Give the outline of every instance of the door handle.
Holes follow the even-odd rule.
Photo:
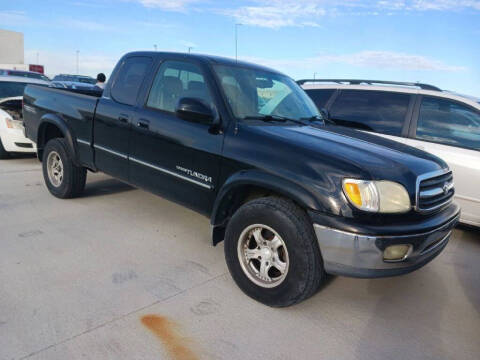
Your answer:
[[[147,120],[139,120],[137,123],[137,127],[139,127],[145,129],[149,129],[149,121]]]
[[[127,124],[129,119],[128,116],[128,115],[121,114],[120,116],[119,114],[118,120],[123,123]]]

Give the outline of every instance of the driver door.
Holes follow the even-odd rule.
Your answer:
[[[145,103],[138,109],[132,131],[132,142],[130,158],[130,178],[133,183],[172,200],[183,204],[203,213],[209,213],[213,205],[215,188],[218,179],[223,138],[222,134],[210,132],[210,125],[183,120],[176,116],[175,109],[178,100],[184,97],[199,99],[213,107],[213,100],[208,82],[203,69],[194,62],[167,60],[160,64]]]

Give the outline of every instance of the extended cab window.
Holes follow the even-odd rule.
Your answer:
[[[200,99],[204,101],[207,105],[212,105],[212,99],[203,75],[202,71],[197,65],[185,62],[175,61],[166,61],[160,66],[153,83],[147,102],[148,107],[170,112],[174,112],[178,100],[184,97]]]
[[[400,136],[402,131],[410,100],[410,95],[408,94],[380,91],[342,90],[330,110],[330,117],[339,125],[396,136]]]
[[[131,57],[126,59],[122,64],[111,90],[111,96],[116,101],[128,105],[135,105],[137,95],[146,73],[152,63],[152,59],[148,57],[139,57]]]
[[[305,89],[306,93],[310,96],[317,107],[319,109],[320,109],[324,108],[328,101],[336,90],[334,89]]]
[[[480,150],[480,112],[456,102],[434,97],[424,97],[421,104],[417,127],[416,135],[417,139],[429,141],[466,148]]]

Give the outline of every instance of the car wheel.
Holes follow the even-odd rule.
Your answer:
[[[224,248],[227,265],[232,276],[237,284],[247,295],[260,302],[273,307],[284,307],[298,303],[306,299],[315,293],[326,278],[321,255],[312,225],[306,213],[292,201],[276,197],[268,197],[250,201],[237,210],[227,225]]]
[[[10,154],[7,152],[3,146],[1,139],[0,140],[0,159],[6,159],[10,158]]]
[[[43,154],[43,158],[42,163],[44,180],[51,194],[59,198],[71,198],[79,196],[84,190],[86,179],[86,168],[77,166],[74,164],[72,156],[67,146],[65,139],[61,138],[56,138],[49,141],[45,147]]]

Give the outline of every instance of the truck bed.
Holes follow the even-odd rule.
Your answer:
[[[42,130],[39,126],[41,119],[45,116],[49,117],[51,122],[55,122],[55,117],[63,118],[70,127],[70,131],[77,137],[92,142],[93,132],[93,120],[99,97],[59,89],[33,85],[29,85],[25,88],[24,97],[24,106],[23,113],[26,136],[33,141],[37,142]]]

